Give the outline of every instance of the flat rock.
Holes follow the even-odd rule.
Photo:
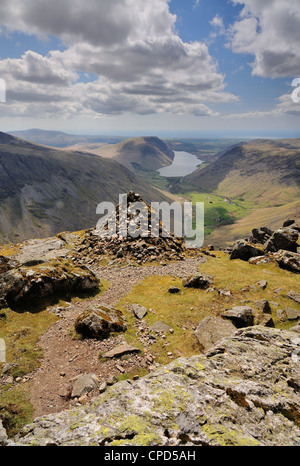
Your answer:
[[[173,329],[172,328],[172,327],[167,324],[164,323],[160,321],[156,321],[150,328],[150,331],[166,333]]]
[[[300,312],[298,310],[291,308],[285,308],[284,310],[286,314],[287,319],[290,320],[296,320],[300,319]]]
[[[137,348],[129,345],[130,344],[124,343],[120,345],[119,345],[111,350],[102,355],[104,356],[102,357],[109,358],[120,357],[127,354],[138,353],[141,351]]]
[[[202,320],[195,331],[194,334],[198,341],[201,347],[204,352],[206,351],[216,344],[220,339],[233,335],[237,330],[235,326],[230,322],[218,317],[213,316],[209,316]]]

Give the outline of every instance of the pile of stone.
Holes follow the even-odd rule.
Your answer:
[[[251,235],[247,238],[237,241],[231,246],[225,249],[225,252],[230,253],[230,260],[239,259],[247,261],[252,264],[258,264],[276,261],[280,267],[295,273],[300,273],[300,247],[299,240],[300,226],[292,219],[285,221],[282,227],[274,231],[266,227],[262,227],[258,229],[253,229]]]
[[[73,251],[74,260],[84,261],[86,260],[90,263],[98,262],[105,258],[112,262],[118,260],[123,261],[125,260],[139,264],[156,261],[179,260],[184,260],[185,254],[189,251],[190,255],[196,251],[187,248],[184,238],[175,236],[167,230],[159,219],[157,218],[159,234],[151,236],[152,230],[151,220],[153,215],[156,215],[151,206],[143,201],[139,194],[131,192],[127,194],[127,205],[126,218],[121,210],[120,205],[116,206],[113,222],[108,219],[101,225],[93,229],[87,230],[80,242]],[[134,237],[130,229],[130,223],[134,217],[130,207],[139,203],[146,208],[138,215],[139,219]],[[111,226],[115,221],[116,228],[112,229]]]

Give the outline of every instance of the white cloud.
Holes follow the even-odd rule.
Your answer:
[[[111,115],[131,112],[139,115],[153,113],[190,113],[194,115],[215,115],[208,105],[213,102],[230,102],[238,100],[235,96],[225,91],[225,82],[205,43],[197,42],[187,43],[180,38],[174,28],[176,16],[169,12],[169,0],[152,0],[148,2],[141,0],[70,0],[2,0],[0,7],[0,23],[11,31],[18,30],[41,37],[50,34],[57,36],[67,45],[64,51],[52,50],[46,57],[28,50],[20,59],[8,59],[0,61],[0,74],[7,79],[8,87],[7,106],[10,101],[31,102],[51,102],[61,106],[61,113],[70,115],[72,111]],[[93,81],[85,83],[76,82],[80,72],[91,73],[97,76]]]
[[[300,17],[299,0],[232,0],[233,3],[244,5],[239,18],[231,27],[229,32],[230,36],[230,45],[234,52],[254,55],[255,59],[252,65],[253,71],[253,75],[272,78],[296,76],[300,76]]]

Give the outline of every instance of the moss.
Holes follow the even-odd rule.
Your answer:
[[[148,446],[160,444],[161,440],[159,436],[149,424],[149,423],[140,417],[135,415],[131,415],[117,427],[119,432],[128,438],[116,440],[111,443],[112,446],[128,445],[128,444],[140,446]]]
[[[259,446],[259,442],[253,438],[245,435],[235,430],[229,430],[225,427],[221,425],[215,426],[211,424],[206,424],[201,427],[202,432],[206,434],[208,438],[212,440],[214,445],[223,446]]]

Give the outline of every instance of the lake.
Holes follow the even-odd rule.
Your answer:
[[[174,151],[175,156],[173,162],[170,166],[164,167],[158,170],[159,174],[164,177],[182,177],[194,172],[197,168],[199,164],[200,166],[203,162],[194,155],[184,151]]]

